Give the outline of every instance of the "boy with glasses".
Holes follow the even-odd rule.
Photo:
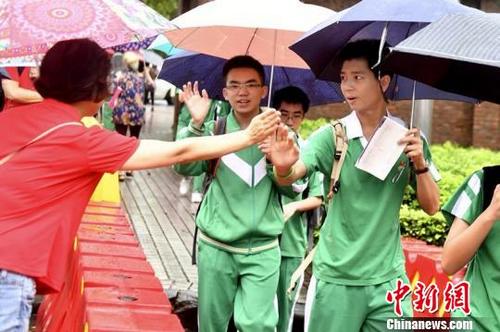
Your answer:
[[[282,197],[283,208],[286,224],[280,239],[281,258],[280,275],[277,292],[279,317],[277,332],[286,332],[292,330],[295,304],[298,299],[304,278],[302,276],[298,285],[291,294],[287,293],[292,275],[301,263],[305,255],[307,247],[307,227],[306,212],[320,207],[324,195],[323,174],[315,172],[303,186],[304,191],[294,199],[287,197]],[[273,106],[281,113],[281,120],[296,134],[300,149],[304,148],[308,143],[299,136],[299,128],[309,107],[310,102],[306,93],[296,86],[289,86],[275,92],[273,99]]]
[[[201,204],[196,221],[198,228],[198,275],[199,331],[227,331],[229,321],[233,313],[237,330],[246,332],[274,331],[278,320],[275,304],[276,291],[279,277],[280,253],[278,238],[283,229],[284,221],[278,193],[293,195],[292,187],[281,188],[273,182],[272,168],[266,161],[265,155],[255,145],[248,148],[223,156],[219,161],[214,178]],[[269,90],[264,84],[265,78],[264,68],[258,61],[249,56],[236,56],[225,63],[223,74],[226,84],[222,94],[233,108],[226,119],[225,132],[230,133],[247,127],[251,120],[260,113],[260,103]],[[188,137],[214,134],[215,121],[204,123],[210,103],[206,90],[199,93],[197,83],[184,85],[184,100],[191,113],[192,119],[188,127],[180,136]],[[186,164],[178,164],[175,168],[180,174],[194,176],[208,171],[208,161]],[[287,138],[292,145],[293,139]]]
[[[378,73],[373,68],[378,59],[379,40],[358,40],[347,45],[341,52],[341,90],[352,110],[351,114],[341,120],[348,139],[348,148],[341,172],[339,190],[330,202],[325,223],[322,228],[313,264],[313,277],[309,286],[306,306],[305,331],[386,331],[386,319],[395,317],[393,305],[386,301],[386,292],[394,290],[398,279],[402,279],[408,283],[404,267],[404,259],[400,239],[399,212],[405,189],[409,183],[415,188],[418,201],[426,213],[433,214],[439,210],[439,190],[435,182],[440,177],[432,164],[431,156],[426,142],[422,140],[418,129],[411,129],[398,143],[406,145],[405,149],[385,180],[381,180],[355,167],[356,162],[378,126],[388,114],[384,93],[392,78],[384,72]],[[271,150],[272,161],[275,166],[275,173],[279,183],[286,184],[318,170],[326,176],[330,176],[335,152],[335,140],[332,126],[325,126],[317,131],[309,138],[307,147],[299,160],[288,144],[281,141],[282,135],[278,136]],[[404,317],[412,317],[410,298],[408,296],[402,303]],[[391,181],[401,172],[397,181]]]
[[[103,173],[121,170],[135,170],[169,166],[176,163],[213,158],[254,145],[277,131],[287,133],[285,129],[277,127],[280,121],[276,112],[267,111],[253,118],[245,130],[220,136],[187,139],[180,142],[168,142],[153,140],[140,140],[96,127],[86,128],[79,121],[84,117],[95,115],[109,94],[108,78],[111,66],[108,53],[96,43],[88,39],[74,39],[57,42],[46,54],[41,65],[39,78],[35,82],[36,89],[43,98],[43,102],[20,106],[6,110],[0,117],[0,132],[16,134],[4,135],[0,141],[0,206],[0,332],[28,332],[31,310],[35,293],[46,294],[60,291],[66,277],[70,252],[86,206]],[[61,68],[65,68],[65,74],[61,76]]]

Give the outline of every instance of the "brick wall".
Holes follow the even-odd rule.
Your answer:
[[[463,146],[470,146],[472,143],[472,134],[474,111],[474,105],[460,102],[440,101],[435,101],[432,122],[432,142],[437,144],[451,141]]]
[[[475,106],[473,124],[473,128],[472,145],[479,147],[484,147],[492,149],[500,150],[500,105],[488,102],[484,102]]]
[[[500,149],[500,105],[492,103],[484,102],[478,105],[474,105],[460,102],[444,101],[435,101],[433,107],[432,130],[432,142],[437,144],[451,141],[463,146],[470,146],[485,147],[498,150]],[[343,103],[337,103],[312,107],[307,115],[307,119],[316,119],[320,117],[333,118],[339,118],[348,114],[350,110],[347,104]],[[392,114],[401,118],[407,123],[409,123],[410,117],[411,105],[411,101],[400,101],[389,104],[389,110]]]

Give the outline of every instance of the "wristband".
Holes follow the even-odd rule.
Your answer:
[[[429,171],[429,167],[425,166],[427,167],[425,167],[421,169],[414,169],[414,173],[417,175],[423,174],[428,172]]]
[[[290,168],[287,174],[282,176],[277,173],[276,168],[277,167],[273,166],[273,172],[275,177],[280,179],[287,180],[292,177],[292,176],[294,172],[294,168],[293,166],[291,167]]]

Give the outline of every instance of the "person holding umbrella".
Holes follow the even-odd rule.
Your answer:
[[[409,130],[399,143],[406,145],[405,149],[385,180],[381,180],[355,167],[356,162],[378,126],[388,114],[386,101],[383,94],[390,82],[390,75],[373,68],[377,61],[380,42],[376,40],[360,40],[347,44],[341,52],[341,90],[353,112],[341,120],[348,139],[348,147],[341,173],[337,192],[329,204],[326,220],[321,232],[313,264],[313,276],[309,287],[306,305],[305,331],[386,331],[386,318],[395,317],[393,305],[386,301],[386,292],[394,290],[398,278],[408,283],[400,240],[399,211],[405,189],[409,183],[415,188],[418,201],[426,213],[433,214],[439,210],[439,190],[435,182],[439,177],[434,167],[427,143],[421,137],[418,129]],[[330,177],[335,153],[335,143],[332,126],[326,126],[316,131],[308,140],[308,145],[300,159],[279,135],[271,146],[271,158],[278,183],[285,185],[317,170]],[[408,296],[402,303],[404,317],[412,317],[411,303]]]
[[[4,102],[3,109],[8,109],[20,105],[40,102],[43,98],[34,90],[32,72],[37,72],[36,68],[22,67],[5,67],[6,74],[0,75],[1,85],[4,96]]]
[[[0,224],[0,331],[27,331],[35,289],[42,294],[60,291],[65,277],[69,253],[81,219],[88,202],[103,173],[119,170],[136,170],[170,165],[174,163],[213,158],[254,145],[276,131],[283,132],[284,128],[278,128],[279,116],[276,112],[268,111],[253,118],[244,130],[216,137],[193,138],[178,142],[166,142],[128,137],[97,127],[86,128],[79,122],[82,117],[95,115],[109,93],[110,60],[107,52],[90,39],[76,39],[56,43],[45,55],[35,87],[43,98],[42,102],[10,109],[0,114],[0,132],[15,132],[15,135],[5,135],[0,142]]]
[[[226,331],[232,314],[237,330],[245,332],[270,332],[275,330],[278,319],[275,302],[280,266],[280,252],[278,238],[284,227],[283,214],[279,199],[279,193],[291,196],[296,195],[291,186],[281,187],[274,183],[270,165],[256,144],[248,148],[220,157],[214,178],[202,202],[196,220],[198,228],[198,319],[200,331]],[[259,105],[268,92],[262,64],[250,56],[231,57],[226,63],[222,72],[225,82],[223,96],[233,108],[225,120],[225,130],[229,133],[246,128],[252,119],[262,112]],[[183,97],[192,117],[189,127],[179,134],[183,138],[212,135],[215,131],[215,121],[204,124],[210,105],[210,100],[206,91],[199,92],[197,82],[193,86],[190,82],[183,87]],[[198,162],[186,164],[177,164],[174,169],[181,174],[193,176],[204,173],[208,170],[209,162]],[[289,144],[294,145],[285,128],[280,127]]]

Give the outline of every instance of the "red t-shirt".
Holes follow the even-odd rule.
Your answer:
[[[0,167],[0,269],[5,269],[32,277],[36,280],[39,292],[44,293],[60,290],[65,276],[69,253],[85,208],[103,173],[119,170],[138,147],[138,140],[96,127],[87,128],[83,126],[66,126],[56,130],[45,137],[20,151]],[[27,105],[7,110],[0,114],[0,132],[3,133],[0,142],[0,159],[22,146],[38,135],[58,124],[80,120],[79,112],[69,105],[49,99],[37,104]]]
[[[5,69],[10,79],[19,83],[19,87],[35,91],[35,88],[32,80],[29,75],[30,69],[29,67],[6,67]],[[10,108],[17,106],[23,105],[25,104],[6,98],[5,96],[5,101],[4,110]]]

